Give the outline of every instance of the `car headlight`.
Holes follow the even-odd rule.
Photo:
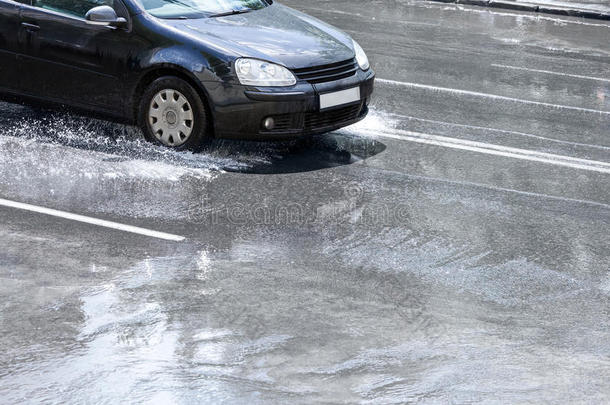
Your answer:
[[[261,60],[246,58],[239,58],[235,64],[236,72],[240,83],[244,85],[263,86],[291,86],[296,84],[296,78],[289,70],[282,66]]]
[[[370,66],[368,58],[362,47],[355,41],[353,41],[354,48],[357,62],[361,69],[365,71],[369,69]]]

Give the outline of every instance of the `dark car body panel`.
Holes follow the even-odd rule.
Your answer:
[[[20,88],[24,93],[33,94],[47,99],[64,101],[69,100],[76,105],[97,107],[119,115],[124,113],[121,107],[124,96],[122,82],[125,70],[125,55],[136,49],[127,31],[87,24],[84,20],[30,6],[24,4],[21,14],[22,22],[38,28],[31,32],[25,27],[20,27],[19,34],[21,50],[18,56],[17,64],[20,70],[28,73],[19,84]]]
[[[17,35],[20,24],[20,4],[9,1],[0,2],[0,88],[11,89],[17,89],[18,85],[17,81],[19,77],[19,71],[16,65],[16,56],[19,50],[19,45]]]
[[[362,97],[362,112],[366,113],[365,103],[372,92],[373,72],[359,70],[351,77],[327,83],[312,84],[300,79],[294,87],[256,87],[240,85],[234,71],[234,61],[240,57],[260,58],[295,70],[355,58],[350,36],[314,18],[276,3],[260,10],[226,17],[182,20],[162,20],[143,12],[134,0],[115,0],[117,13],[129,21],[124,28],[88,24],[84,19],[7,0],[0,0],[0,93],[29,101],[64,105],[89,113],[134,124],[138,117],[139,95],[149,78],[165,74],[174,74],[190,82],[208,102],[216,137],[276,139],[308,132],[296,130],[266,134],[260,129],[260,121],[266,116],[293,113],[300,114],[319,110],[318,93],[360,86]]]
[[[219,18],[207,18],[191,20],[169,20],[164,23],[179,29],[183,32],[190,33],[206,44],[221,46],[236,56],[246,56],[270,61],[291,68],[298,68],[326,64],[353,57],[350,37],[338,30],[316,19],[279,4],[249,13]]]
[[[373,91],[374,73],[370,70],[366,72],[360,72],[355,76],[336,82],[326,83],[313,86],[307,84],[296,87],[294,93],[283,91],[279,88],[272,91],[256,91],[249,87],[241,86],[236,86],[235,99],[230,103],[216,109],[217,130],[222,138],[241,138],[243,133],[258,133],[257,138],[270,140],[290,138],[298,134],[308,135],[325,132],[355,123],[365,116],[359,115],[349,122],[341,122],[341,125],[322,128],[313,131],[299,130],[280,132],[270,132],[261,130],[260,123],[263,117],[287,114],[296,115],[319,111],[319,94],[331,91],[336,91],[359,86],[364,104],[371,95]],[[366,105],[361,103],[361,111],[367,112]],[[263,102],[252,103],[252,99]],[[339,106],[335,109],[339,109],[346,106]]]

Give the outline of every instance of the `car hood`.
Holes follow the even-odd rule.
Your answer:
[[[222,17],[184,20],[163,20],[164,23],[196,40],[204,45],[208,44],[215,49],[223,49],[227,56],[257,58],[281,64],[290,68],[301,68],[327,64],[354,58],[354,52],[351,38],[343,32],[317,19],[282,5],[275,3],[268,7],[247,13]]]

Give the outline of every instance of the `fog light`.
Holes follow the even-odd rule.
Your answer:
[[[273,118],[271,117],[269,117],[263,120],[263,126],[266,130],[270,130],[274,129],[275,125],[275,122]]]

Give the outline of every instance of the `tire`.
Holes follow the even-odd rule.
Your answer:
[[[144,91],[139,104],[138,121],[146,139],[152,143],[176,150],[190,150],[195,151],[201,149],[212,137],[207,112],[203,101],[195,89],[187,82],[179,78],[171,76],[163,76],[153,81]]]

